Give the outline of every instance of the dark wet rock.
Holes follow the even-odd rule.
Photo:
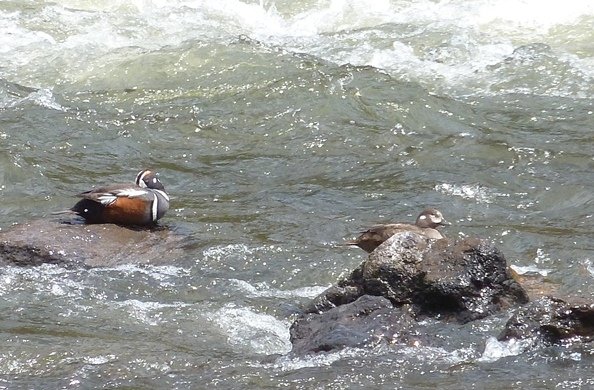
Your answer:
[[[355,286],[346,285],[344,286],[340,285],[330,287],[320,295],[310,302],[305,311],[307,313],[320,313],[329,310],[338,306],[348,304],[356,300],[363,295],[362,289]]]
[[[527,292],[510,276],[504,255],[489,241],[476,238],[468,238],[453,242],[446,240],[429,240],[415,233],[400,233],[392,237],[377,248],[351,275],[312,300],[291,328],[291,339],[294,353],[299,354],[334,350],[339,348],[369,345],[378,340],[409,343],[415,341],[414,335],[422,334],[424,319],[431,318],[443,324],[462,324],[482,318],[528,301]]]
[[[333,308],[323,313],[309,313],[302,316],[293,323],[290,329],[290,335],[293,346],[292,352],[298,355],[311,353],[331,351],[347,347],[358,347],[367,346],[382,342],[392,343],[397,342],[406,343],[411,341],[411,331],[415,322],[413,318],[405,308],[394,308],[390,301],[382,297],[364,295],[353,302]]]
[[[116,266],[122,264],[171,264],[183,254],[180,245],[182,237],[165,228],[147,229],[132,229],[111,224],[90,225],[78,224],[66,224],[48,220],[35,220],[30,222],[15,225],[8,229],[0,232],[0,264],[9,264],[23,266],[35,266],[47,263],[70,267],[81,267]]]
[[[507,322],[504,329],[499,337],[500,342],[512,339],[533,339],[536,344],[550,345],[560,343],[567,340],[585,342],[590,342],[594,340],[594,304],[572,304],[558,298],[542,297],[518,309],[515,313]]]
[[[379,247],[348,277],[313,300],[305,312],[321,312],[352,301],[365,294],[386,297],[395,307],[412,303],[417,317],[429,316],[462,323],[485,317],[515,304],[527,303],[528,298],[521,286],[510,277],[504,255],[491,242],[475,238],[469,238],[453,242],[445,240],[432,241],[413,233],[402,233],[392,237]]]
[[[0,242],[0,264],[4,263],[22,266],[38,266],[44,264],[56,264],[69,267],[79,262],[74,258],[71,262],[59,253],[44,248],[40,248],[25,244],[20,243]]]

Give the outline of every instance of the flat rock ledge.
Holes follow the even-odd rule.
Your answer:
[[[56,264],[67,268],[80,267],[98,267],[115,266],[123,264],[172,264],[182,253],[180,246],[183,237],[165,228],[143,229],[132,229],[111,224],[86,225],[82,224],[67,224],[49,220],[40,219],[15,225],[0,233],[0,265],[37,266],[44,264]]]
[[[347,277],[312,300],[291,326],[290,335],[293,346],[292,353],[298,355],[329,351],[347,347],[367,347],[379,342],[412,344],[417,342],[419,334],[424,334],[422,320],[431,319],[444,324],[460,325],[503,312],[518,310],[509,321],[499,339],[538,337],[540,340],[557,341],[579,335],[583,341],[590,341],[594,334],[594,308],[586,305],[573,305],[551,298],[526,305],[529,301],[526,291],[511,276],[504,255],[489,241],[477,238],[467,238],[456,241],[441,240],[431,241],[414,233],[401,233],[392,237],[371,253],[365,261]],[[432,344],[429,334],[423,342]]]

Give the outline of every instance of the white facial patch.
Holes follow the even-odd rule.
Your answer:
[[[418,218],[421,220],[425,220],[427,218],[426,215],[422,215]]]

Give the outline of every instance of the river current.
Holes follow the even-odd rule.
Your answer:
[[[29,268],[9,266],[0,269],[0,388],[17,389],[137,388],[156,389],[240,388],[569,389],[594,387],[592,346],[525,352],[522,345],[494,341],[507,318],[505,314],[462,326],[458,333],[435,324],[435,332],[452,341],[450,349],[387,345],[300,358],[290,356],[289,327],[299,308],[363,261],[364,252],[339,245],[369,225],[389,221],[412,221],[425,206],[438,207],[453,225],[443,230],[449,238],[479,236],[494,240],[518,273],[543,277],[545,290],[557,296],[591,300],[594,293],[594,2],[588,1],[545,2],[538,0],[299,0],[295,1],[181,0],[1,0],[0,6],[0,229],[41,217],[73,205],[75,194],[99,184],[132,181],[140,168],[154,168],[172,197],[171,209],[160,224],[186,237],[183,260],[164,266],[123,265],[115,268],[67,269],[52,265]]]

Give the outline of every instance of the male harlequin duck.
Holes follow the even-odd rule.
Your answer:
[[[122,225],[152,225],[165,214],[169,207],[170,198],[154,172],[150,170],[142,170],[136,177],[135,184],[113,184],[77,194],[84,199],[77,202],[70,210],[64,211],[76,214],[84,219],[86,223],[92,224],[101,223],[112,223]]]
[[[445,237],[436,229],[440,226],[445,225],[451,225],[443,217],[441,212],[433,208],[429,208],[422,211],[420,215],[418,216],[414,225],[410,224],[401,223],[378,225],[372,227],[368,230],[364,232],[355,240],[347,242],[346,245],[357,246],[369,253],[377,248],[381,244],[396,233],[405,232],[412,232],[417,233],[431,239],[441,239]]]

